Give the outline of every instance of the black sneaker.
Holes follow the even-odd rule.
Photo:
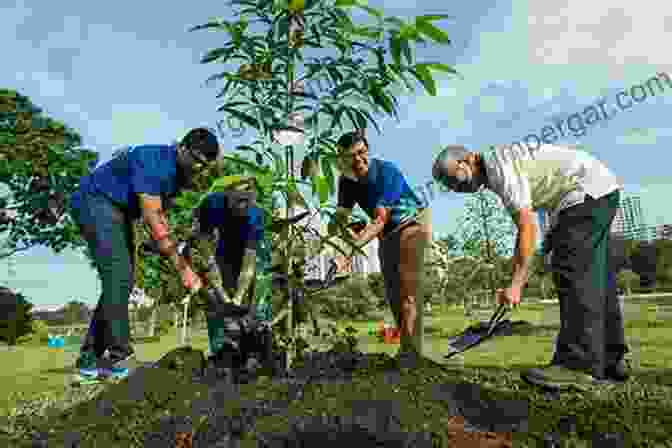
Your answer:
[[[622,359],[615,364],[613,364],[605,368],[605,376],[610,380],[617,382],[625,382],[629,379],[629,375],[625,360]]]

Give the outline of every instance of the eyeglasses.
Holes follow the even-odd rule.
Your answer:
[[[345,160],[355,160],[355,158],[360,157],[358,158],[363,158],[367,156],[369,152],[367,148],[362,148],[362,149],[352,152],[345,152],[341,153],[341,157]]]

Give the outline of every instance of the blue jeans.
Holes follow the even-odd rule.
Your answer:
[[[72,215],[89,247],[94,259],[102,284],[102,292],[94,312],[87,335],[80,352],[90,354],[94,353],[99,358],[108,348],[113,357],[122,358],[134,352],[130,345],[129,300],[134,284],[134,243],[132,221],[122,210],[101,194],[84,193],[81,198],[80,206],[72,210]]]

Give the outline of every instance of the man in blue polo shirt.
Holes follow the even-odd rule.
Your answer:
[[[205,165],[216,160],[219,153],[219,145],[216,136],[207,128],[192,129],[177,145],[149,145],[128,147],[116,153],[111,160],[101,164],[80,180],[80,189],[71,196],[71,212],[94,258],[102,284],[102,293],[96,308],[77,363],[81,380],[94,380],[101,376],[125,377],[128,373],[128,366],[134,352],[131,346],[128,307],[130,294],[134,285],[134,253],[133,222],[142,217],[150,229],[162,255],[171,259],[185,286],[193,290],[200,288],[201,282],[185,258],[178,254],[175,241],[170,235],[165,212],[174,197],[182,190],[191,189],[194,174]]]
[[[357,247],[362,248],[375,238],[379,238],[379,255],[385,286],[385,294],[401,333],[401,344],[399,360],[401,364],[414,363],[422,353],[423,331],[423,302],[420,288],[422,280],[425,252],[431,241],[431,224],[430,210],[423,205],[409,186],[400,170],[392,162],[368,157],[369,145],[362,131],[344,134],[337,143],[341,158],[339,164],[341,175],[338,185],[338,200],[336,218],[329,225],[329,234],[337,233],[337,223],[350,216],[357,203],[372,220],[364,229],[357,233],[351,233]]]
[[[212,193],[208,195],[194,213],[193,236],[197,238],[212,238],[216,236],[218,240],[215,256],[216,262],[221,275],[223,288],[218,291],[226,300],[239,305],[243,304],[256,307],[257,316],[263,319],[269,319],[271,287],[270,267],[271,263],[271,252],[264,235],[264,211],[256,205],[256,193],[255,178],[232,176],[225,192]]]

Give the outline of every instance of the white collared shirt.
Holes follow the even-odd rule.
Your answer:
[[[496,146],[493,152],[484,155],[484,159],[488,178],[488,187],[500,197],[504,205],[512,215],[520,209],[546,209],[550,215],[550,229],[555,226],[560,211],[583,202],[587,194],[596,199],[623,188],[616,177],[603,163],[587,152],[563,146],[546,144],[534,151],[512,146]]]

